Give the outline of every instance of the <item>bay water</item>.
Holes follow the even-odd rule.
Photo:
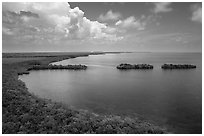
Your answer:
[[[174,133],[202,133],[202,53],[123,53],[119,54],[91,55],[87,57],[79,57],[58,62],[52,63],[57,65],[78,64],[84,64],[89,67],[85,70],[47,70],[31,71],[29,75],[18,76],[26,85],[29,91],[39,96],[39,97],[51,99],[77,108],[89,110],[91,112],[103,114],[109,114],[133,116],[135,115],[143,117],[148,120],[150,120],[159,125],[165,126],[170,131]],[[142,63],[152,64],[155,68],[152,70],[119,70],[115,67],[121,63],[137,64]],[[165,63],[184,64],[194,64],[198,67],[196,69],[180,70],[165,70],[161,69],[161,65]]]

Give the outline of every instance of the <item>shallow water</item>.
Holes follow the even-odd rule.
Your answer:
[[[124,53],[122,54],[92,55],[88,57],[80,57],[53,63],[62,65],[73,64],[83,64],[88,65],[88,69],[79,71],[69,70],[53,70],[31,71],[29,75],[20,76],[19,78],[26,83],[29,91],[41,97],[47,98],[80,108],[87,109],[96,113],[107,114],[111,113],[129,115],[139,114],[148,119],[152,120],[158,124],[167,127],[171,131],[177,133],[201,133],[202,129],[202,53]],[[125,71],[117,70],[116,66],[121,63],[129,63],[133,64],[140,63],[146,63],[154,65],[154,70],[131,70]],[[197,65],[197,69],[181,70],[163,70],[160,68],[163,63],[180,63],[193,64]]]

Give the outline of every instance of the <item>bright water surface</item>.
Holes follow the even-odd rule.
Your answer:
[[[80,57],[53,63],[62,65],[73,64],[83,64],[88,65],[88,69],[79,71],[69,70],[51,70],[31,71],[29,75],[20,76],[20,79],[25,82],[29,91],[41,97],[47,98],[67,104],[78,108],[87,109],[96,113],[107,114],[113,113],[114,114],[131,115],[138,114],[145,118],[153,121],[157,124],[167,127],[171,132],[180,133],[201,133],[202,127],[202,53],[124,53],[122,54],[92,55],[88,57]],[[129,63],[133,64],[140,63],[146,63],[154,65],[154,70],[133,70],[123,71],[116,69],[116,66],[121,63]],[[163,70],[160,68],[163,63],[180,63],[193,64],[197,65],[197,69],[181,70]]]

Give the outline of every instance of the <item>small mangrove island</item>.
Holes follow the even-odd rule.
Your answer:
[[[193,69],[197,67],[195,65],[187,64],[165,64],[160,67],[163,69]]]
[[[123,70],[130,69],[153,69],[153,65],[147,64],[137,64],[131,65],[133,64],[128,64],[124,63],[126,64],[121,64],[117,66],[117,69],[123,69],[121,70],[125,69]]]

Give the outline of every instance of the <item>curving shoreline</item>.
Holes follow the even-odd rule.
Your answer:
[[[64,58],[68,59],[70,58],[83,56],[79,54],[74,56],[70,55],[54,57],[49,57],[43,58],[39,60],[32,60],[14,63],[6,64],[3,63],[2,68],[2,120],[2,133],[61,133],[120,133],[168,133],[165,129],[140,119],[120,116],[110,115],[109,116],[92,114],[92,113],[69,108],[60,103],[52,102],[52,101],[40,98],[30,93],[27,89],[25,85],[22,81],[18,80],[18,73],[23,73],[30,67],[34,66],[35,64],[46,65]]]

